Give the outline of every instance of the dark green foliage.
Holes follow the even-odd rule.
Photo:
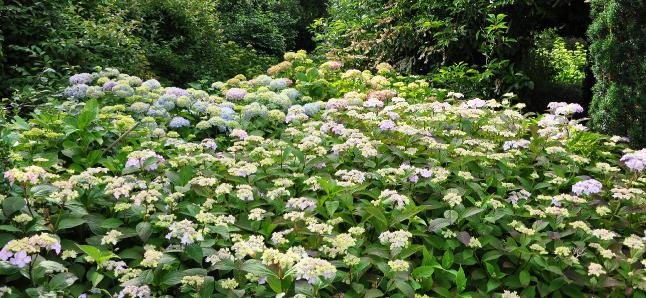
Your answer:
[[[143,77],[154,77],[166,83],[185,85],[200,80],[223,80],[239,74],[250,76],[262,73],[271,65],[276,63],[284,51],[303,45],[310,47],[307,25],[324,12],[323,2],[314,5],[308,1],[290,0],[262,1],[196,0],[115,0],[105,1],[93,0],[71,1],[63,0],[37,1],[9,0],[0,5],[0,97],[17,113],[37,103],[57,98],[56,89],[66,82],[62,78],[76,72],[91,71],[94,66],[114,67],[126,73]]]
[[[634,145],[642,146],[646,145],[646,81],[646,2],[642,0],[594,0],[592,4],[592,14],[594,21],[590,27],[588,33],[592,41],[590,51],[594,65],[593,69],[597,82],[593,89],[594,95],[591,105],[591,123],[594,128],[605,133],[628,136]]]
[[[548,28],[558,27],[560,35],[582,37],[587,25],[587,4],[582,0],[558,0],[550,1],[512,0],[495,1],[483,0],[444,0],[438,1],[416,0],[383,0],[379,1],[333,0],[329,2],[328,17],[318,21],[316,25],[319,54],[324,54],[358,67],[371,66],[380,62],[388,62],[401,71],[422,74],[429,73],[438,87],[453,88],[468,93],[473,91],[479,95],[491,96],[500,95],[509,91],[531,93],[533,85],[524,74],[527,70],[521,62],[527,55],[532,43],[532,33]]]
[[[565,38],[559,35],[555,27],[535,34],[531,44],[531,48],[524,56],[518,65],[532,81],[533,89],[521,92],[520,97],[530,99],[527,103],[531,110],[539,111],[544,109],[549,102],[558,101],[576,102],[585,105],[583,91],[583,87],[586,76],[585,69],[587,65],[587,52],[584,40],[575,38]]]
[[[89,69],[96,65],[107,65],[120,66],[124,71],[140,74],[147,69],[147,59],[139,39],[133,34],[137,27],[137,21],[124,18],[122,9],[114,5],[96,1],[27,1],[9,0],[0,6],[0,40],[2,40],[0,54],[0,97],[8,96],[15,90],[21,90],[23,97],[34,92],[42,94],[43,86],[53,90],[59,79],[70,74],[77,69]]]
[[[297,0],[279,0],[275,1],[257,0],[248,1],[228,0],[223,0],[218,3],[218,9],[221,13],[222,22],[226,25],[225,33],[226,37],[242,44],[248,44],[252,45],[256,48],[274,54],[281,54],[287,50],[293,48],[297,32],[295,25],[301,20],[302,10]]]

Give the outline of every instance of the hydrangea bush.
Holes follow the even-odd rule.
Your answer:
[[[256,78],[236,77],[203,90],[164,87],[154,79],[144,80],[109,68],[72,76],[63,102],[43,104],[27,119],[15,117],[5,129],[10,161],[2,183],[0,225],[0,297],[579,297],[584,296],[643,297],[646,290],[644,223],[646,150],[633,151],[621,144],[626,139],[590,133],[575,115],[583,110],[577,104],[552,103],[543,115],[522,114],[522,105],[512,105],[510,95],[500,99],[465,98],[461,93],[429,88],[427,81],[397,75],[387,64],[378,65],[375,71],[346,69],[336,60],[317,65],[302,52],[285,54],[285,60]]]

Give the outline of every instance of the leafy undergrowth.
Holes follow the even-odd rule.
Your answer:
[[[522,105],[511,105],[511,97],[496,100],[464,99],[462,94],[429,88],[427,82],[393,73],[387,65],[379,65],[376,72],[343,69],[338,61],[315,65],[304,53],[287,53],[285,61],[269,69],[268,74],[251,79],[240,76],[202,90],[163,87],[155,80],[144,81],[109,68],[71,77],[65,101],[42,105],[27,119],[15,118],[3,129],[11,166],[4,174],[0,236],[0,297],[69,297],[427,297],[643,296],[646,288],[644,265],[645,151],[632,151],[621,145],[622,138],[591,133],[572,115],[582,111],[578,105],[553,102],[543,116],[522,115]]]

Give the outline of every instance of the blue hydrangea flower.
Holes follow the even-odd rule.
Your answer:
[[[172,118],[172,119],[169,124],[169,127],[174,128],[178,128],[191,126],[189,120],[179,116],[176,117]]]
[[[234,120],[236,112],[230,107],[226,106],[222,106],[220,107],[221,111],[220,117],[225,120]]]
[[[206,110],[208,106],[208,103],[201,101],[197,101],[191,106],[191,110],[197,113],[205,113]]]
[[[290,100],[294,100],[300,97],[301,95],[301,93],[296,89],[292,88],[288,88],[283,90],[282,90],[280,94],[287,96]]]
[[[88,85],[84,84],[78,84],[68,87],[64,90],[64,96],[68,98],[78,99],[82,99],[86,97],[87,89],[88,89]]]
[[[80,73],[74,75],[69,78],[69,82],[71,85],[82,84],[86,84],[90,83],[93,79],[93,78],[92,74],[88,73]]]
[[[160,107],[153,106],[148,110],[147,115],[153,117],[158,117],[165,118],[169,116],[169,113],[164,109]]]
[[[156,107],[162,108],[168,111],[170,111],[174,109],[176,105],[175,103],[175,99],[173,96],[169,95],[162,95],[152,104]]]
[[[314,102],[303,105],[304,112],[306,115],[311,117],[319,112],[322,106],[322,102],[318,101],[320,102]]]

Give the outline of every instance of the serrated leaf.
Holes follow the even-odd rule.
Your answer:
[[[14,196],[6,198],[2,201],[2,210],[6,218],[10,216],[17,211],[18,211],[24,207],[26,203],[24,199],[21,197],[17,197]]]
[[[61,272],[63,273],[59,273],[52,278],[49,283],[49,288],[52,290],[62,290],[72,285],[78,279],[74,274],[67,272]]]
[[[445,218],[435,218],[437,219],[433,219],[428,225],[427,230],[430,232],[436,232],[450,225],[449,220]]]
[[[152,233],[152,226],[150,223],[146,222],[141,222],[136,225],[135,229],[140,239],[144,242],[146,242]]]
[[[276,274],[271,270],[257,260],[251,259],[252,260],[248,260],[243,263],[240,269],[243,271],[255,274],[263,277],[272,276],[276,277]]]
[[[450,250],[446,250],[442,258],[442,267],[446,269],[450,269],[453,264],[454,259],[454,255],[452,251]]]
[[[199,244],[195,243],[192,244],[187,246],[185,251],[186,251],[187,256],[201,265],[202,263],[203,255],[203,251]]]
[[[456,274],[456,284],[458,292],[459,293],[463,292],[465,290],[467,282],[466,278],[465,273],[462,267],[460,267]]]

